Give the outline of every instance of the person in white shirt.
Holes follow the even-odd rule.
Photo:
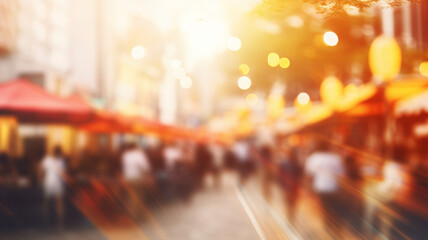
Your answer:
[[[125,180],[130,181],[139,181],[143,180],[150,170],[149,162],[147,157],[143,151],[137,148],[135,144],[131,144],[130,149],[124,152],[122,159],[123,175]]]
[[[145,212],[144,211],[144,207],[141,205],[144,198],[144,194],[145,186],[150,176],[150,165],[147,157],[143,151],[137,147],[138,146],[134,143],[128,145],[128,149],[123,153],[122,158],[122,168],[123,178],[125,181],[128,188],[126,190],[126,201],[131,214],[138,220],[144,219]]]
[[[56,146],[53,151],[53,155],[48,155],[41,161],[40,170],[42,176],[42,180],[43,188],[45,199],[44,209],[45,213],[45,219],[48,223],[49,219],[49,206],[51,201],[55,201],[56,210],[56,214],[61,228],[62,227],[64,215],[63,197],[65,193],[65,185],[63,179],[65,176],[66,168],[66,164],[65,159],[63,155],[61,147]]]
[[[335,153],[331,152],[316,152],[308,157],[306,164],[306,172],[313,177],[312,188],[316,193],[323,194],[336,193],[339,189],[339,179],[345,174],[345,170],[342,161],[341,156]]]
[[[327,226],[342,226],[341,221],[343,217],[346,207],[343,201],[343,197],[340,190],[340,181],[345,174],[345,168],[342,159],[340,155],[330,150],[328,143],[324,141],[320,141],[315,152],[313,153],[306,159],[305,170],[308,175],[312,177],[312,189],[318,196],[322,209],[321,213],[324,220],[324,224]],[[341,234],[337,230],[334,234]]]
[[[233,151],[235,156],[239,174],[239,179],[241,184],[245,184],[250,174],[252,166],[250,154],[251,148],[250,150],[250,146],[248,142],[244,140],[238,140],[233,146]]]
[[[249,158],[250,149],[248,143],[244,141],[239,141],[235,143],[233,147],[233,150],[235,154],[237,161],[241,163],[242,162],[246,162]]]
[[[370,238],[376,238],[379,232],[387,238],[392,239],[398,235],[395,221],[396,217],[394,212],[402,206],[409,204],[409,200],[412,198],[411,193],[413,184],[406,160],[408,159],[409,154],[405,146],[396,145],[394,148],[394,153],[393,158],[386,160],[382,168],[382,181],[375,184],[366,198],[366,214],[365,218],[368,224],[367,232],[370,234]],[[376,224],[378,231],[374,231],[369,227]]]
[[[172,171],[177,163],[183,159],[183,153],[179,147],[176,144],[172,143],[165,148],[163,153],[166,164],[166,166],[167,170]]]

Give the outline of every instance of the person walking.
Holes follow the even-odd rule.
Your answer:
[[[212,169],[213,163],[213,155],[205,144],[198,144],[196,148],[195,157],[195,163],[197,172],[197,176],[199,187],[203,189],[205,185],[205,178],[208,172]]]
[[[143,151],[137,147],[136,143],[131,143],[123,154],[122,157],[122,164],[123,178],[125,182],[127,188],[126,195],[126,203],[129,210],[131,214],[138,220],[143,220],[145,213],[145,207],[141,204],[144,200],[144,190],[147,184],[150,177],[149,173],[150,173],[151,168],[147,157]]]
[[[239,173],[239,180],[241,184],[245,185],[246,182],[252,170],[252,164],[250,154],[250,150],[251,152],[250,146],[248,142],[244,140],[238,140],[233,146],[233,150],[236,161],[237,168]]]
[[[296,147],[291,149],[281,149],[279,156],[280,163],[279,178],[280,183],[283,188],[284,196],[285,203],[286,213],[290,221],[294,221],[296,217],[297,208],[299,196],[302,173],[302,168],[299,162],[297,151]]]
[[[319,141],[316,149],[307,159],[305,167],[306,172],[312,179],[312,189],[318,197],[322,209],[321,210],[324,225],[329,227],[328,229],[333,230],[332,227],[341,229],[343,225],[343,219],[342,215],[345,207],[342,199],[343,197],[341,192],[339,183],[345,174],[345,168],[341,156],[331,150],[327,142],[323,141]],[[331,235],[342,233],[337,231],[330,231]]]
[[[48,155],[42,160],[40,165],[40,169],[42,180],[44,196],[44,210],[45,220],[48,225],[50,216],[50,207],[52,202],[54,202],[58,223],[60,228],[64,227],[63,226],[64,218],[64,203],[65,185],[63,179],[65,178],[66,170],[66,160],[63,154],[62,148],[60,146],[56,146],[53,151],[53,155]]]
[[[258,158],[262,166],[262,190],[264,198],[269,202],[271,200],[272,194],[272,188],[274,184],[276,175],[275,173],[276,169],[276,165],[274,165],[273,152],[271,146],[267,145],[263,145],[258,152]]]
[[[214,183],[215,188],[219,189],[221,187],[222,183],[222,175],[221,177],[222,170],[224,166],[224,156],[225,154],[224,147],[217,143],[213,143],[210,145],[210,149],[212,156],[213,161],[212,163],[211,172],[213,177]]]

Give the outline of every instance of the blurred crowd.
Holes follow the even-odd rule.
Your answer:
[[[353,149],[318,135],[301,136],[297,144],[290,144],[290,138],[279,140],[273,145],[264,145],[254,154],[261,164],[261,189],[266,201],[271,202],[274,187],[282,189],[285,214],[288,220],[298,229],[302,223],[307,226],[299,229],[303,231],[313,228],[317,225],[303,220],[312,220],[318,215],[324,233],[328,238],[343,239],[351,237],[358,239],[376,239],[377,237],[391,239],[420,238],[427,234],[424,226],[428,221],[426,217],[426,205],[427,197],[424,193],[428,187],[426,175],[420,165],[416,165],[410,161],[412,153],[403,146],[392,146],[390,157],[382,158],[377,155],[371,155],[358,149]],[[309,211],[311,216],[298,217],[300,208],[312,209],[312,206],[304,199],[309,199],[314,202],[316,207]],[[303,202],[307,206],[299,207],[299,202]]]
[[[98,215],[102,212],[108,212],[114,217],[125,216],[135,222],[145,221],[150,213],[150,208],[154,206],[161,206],[177,201],[190,202],[194,193],[205,188],[208,175],[213,189],[221,189],[221,175],[223,170],[237,167],[242,168],[242,175],[247,176],[252,167],[245,162],[248,157],[248,149],[238,144],[235,148],[229,147],[219,143],[199,143],[183,140],[178,140],[144,145],[134,141],[124,142],[118,151],[113,151],[106,149],[95,151],[87,149],[78,154],[78,162],[72,162],[63,152],[60,146],[56,146],[51,153],[35,152],[24,159],[14,159],[5,154],[1,154],[0,171],[0,202],[3,203],[0,218],[0,222],[5,223],[2,230],[18,228],[27,225],[51,228],[56,226],[61,229],[65,226],[77,224],[88,217],[93,223],[92,214]],[[99,212],[90,212],[92,207],[87,205],[91,202],[97,203]],[[28,222],[21,222],[24,218]]]
[[[141,148],[136,142],[125,143],[119,151],[83,151],[80,155],[78,165],[72,166],[60,147],[55,147],[51,154],[32,156],[35,160],[25,167],[15,164],[20,162],[9,158],[6,154],[0,154],[0,185],[1,221],[5,230],[25,226],[24,218],[29,225],[68,227],[88,219],[97,224],[97,217],[103,219],[125,217],[135,222],[143,222],[149,218],[151,208],[164,206],[175,201],[191,202],[193,194],[207,188],[217,190],[222,187],[222,175],[223,171],[236,172],[238,183],[244,187],[260,180],[261,192],[267,203],[272,202],[273,188],[281,189],[286,219],[298,225],[300,199],[309,197],[316,202],[321,221],[328,235],[343,238],[342,232],[351,231],[356,236],[370,238],[380,235],[388,237],[406,235],[406,221],[416,221],[412,228],[428,222],[424,214],[426,207],[423,203],[426,199],[423,193],[428,186],[419,169],[408,163],[409,154],[404,147],[395,147],[392,156],[374,166],[365,165],[364,159],[371,157],[360,152],[342,148],[323,138],[302,135],[275,139],[273,144],[259,144],[251,138],[243,138],[230,145],[215,143],[200,143],[185,141],[158,142]],[[422,234],[425,229],[417,229],[414,234]]]

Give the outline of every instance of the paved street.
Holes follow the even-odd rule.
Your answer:
[[[236,181],[233,176],[228,175],[223,179],[224,185],[222,189],[216,190],[208,186],[206,189],[196,193],[190,202],[182,202],[178,201],[151,211],[153,218],[150,218],[138,227],[131,224],[128,228],[117,228],[113,229],[109,228],[104,229],[99,225],[98,229],[92,228],[65,230],[62,233],[58,232],[26,231],[2,237],[13,240],[30,239],[39,240],[62,239],[66,240],[83,239],[95,240],[102,239],[172,239],[176,240],[201,239],[219,239],[254,240],[259,239],[257,233],[251,223],[240,202],[235,190]],[[114,223],[114,218],[110,220]]]
[[[167,239],[175,239],[179,240],[192,239],[238,239],[247,240],[258,239],[257,235],[241,205],[234,190],[235,181],[232,176],[227,176],[223,179],[224,185],[221,190],[216,190],[209,187],[195,195],[193,199],[188,203],[178,202],[165,208],[162,213],[154,213],[158,223],[167,235]],[[154,232],[152,224],[145,224],[142,228],[144,233],[151,239],[163,239]]]

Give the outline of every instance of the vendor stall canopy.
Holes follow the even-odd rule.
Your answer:
[[[73,104],[65,99],[55,96],[47,92],[42,88],[24,79],[16,79],[5,83],[0,84],[0,115],[12,116],[17,118],[19,122],[32,123],[78,123],[88,121],[93,118],[93,110],[89,105],[74,103]]]
[[[62,98],[54,95],[46,91],[42,88],[24,79],[16,79],[0,84],[0,116],[11,117],[20,123],[41,124],[63,124],[74,125],[77,129],[88,132],[97,133],[123,133],[146,134],[159,135],[173,139],[180,138],[189,139],[197,141],[224,141],[215,134],[211,134],[204,129],[191,129],[175,126],[165,125],[156,121],[146,119],[140,116],[127,116],[105,110],[99,110],[95,109],[84,99],[78,95],[73,95],[67,98]]]

